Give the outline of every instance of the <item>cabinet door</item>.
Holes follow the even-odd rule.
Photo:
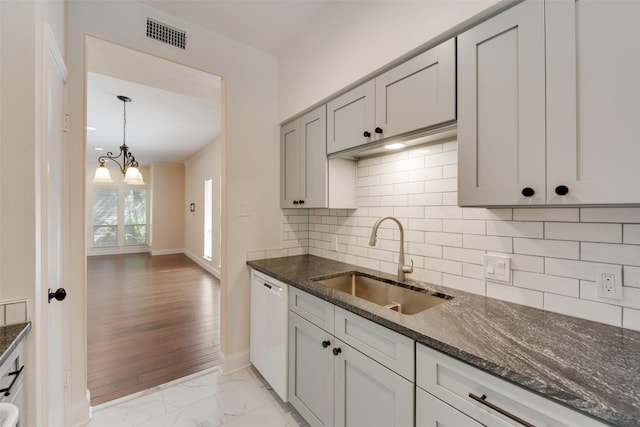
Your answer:
[[[334,382],[333,370],[334,366],[334,357],[332,353],[332,348],[335,343],[333,336],[295,314],[290,311],[289,316],[289,401],[312,427],[334,426],[334,402],[333,398]]]
[[[548,173],[547,184],[548,204],[605,204],[640,203],[640,63],[640,24],[640,2],[634,1],[598,2],[586,1],[546,2],[547,35],[547,155]],[[556,195],[556,186],[566,186],[569,192],[564,196]]]
[[[545,204],[545,68],[544,3],[538,0],[522,3],[469,30],[458,37],[458,74],[459,202],[460,206],[481,205],[498,205]],[[535,193],[529,197],[522,196],[525,188],[531,188]]]
[[[423,427],[479,427],[483,425],[481,424],[452,407],[434,397],[420,388],[416,388],[416,426]]]
[[[414,384],[374,361],[341,341],[336,340],[335,348],[341,351],[335,358],[335,426],[342,427],[381,426],[414,427]]]
[[[305,174],[305,154],[300,135],[301,131],[299,127],[300,122],[297,120],[286,124],[281,127],[281,207],[286,208],[297,207],[298,201],[302,199],[303,193]]]
[[[382,137],[386,138],[455,120],[456,116],[455,45],[455,40],[451,39],[379,76],[375,79],[376,91],[376,126],[383,130]]]
[[[374,141],[376,134],[374,130],[375,108],[375,81],[371,80],[331,101],[327,105],[327,153],[333,153],[348,149]],[[371,136],[366,138],[363,132],[369,132]]]
[[[326,106],[323,105],[315,110],[306,114],[300,118],[300,134],[305,153],[305,184],[303,197],[301,199],[305,202],[299,207],[314,208],[322,208],[327,207],[328,171],[326,149]]]

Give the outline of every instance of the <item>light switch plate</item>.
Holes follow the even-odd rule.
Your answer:
[[[505,283],[511,283],[511,278],[510,257],[505,256],[491,255],[485,254],[483,257],[483,267],[484,277],[489,280]]]

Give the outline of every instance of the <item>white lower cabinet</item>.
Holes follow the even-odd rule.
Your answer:
[[[452,407],[423,390],[418,387],[416,389],[416,427],[479,427],[483,425]]]
[[[495,426],[600,427],[604,424],[555,402],[477,369],[419,343],[416,347],[416,380],[417,390],[427,391],[435,399],[417,399],[417,407],[418,419],[427,417],[426,426],[435,425],[428,414],[434,411],[438,413],[437,417],[442,417],[438,411],[449,411],[441,405],[448,406],[473,419],[482,425]],[[459,424],[454,422],[446,425],[479,425],[474,423]]]
[[[289,401],[312,427],[330,426],[343,427],[372,427],[381,426],[414,427],[414,383],[373,359],[379,354],[367,355],[338,339],[330,332],[295,313],[301,313],[300,307],[325,307],[316,313],[326,313],[333,305],[296,289],[290,301],[289,326]],[[375,330],[378,325],[345,311],[347,317],[354,316],[358,321],[370,323],[373,331],[372,336],[375,343],[380,339]],[[366,345],[368,340],[365,333],[358,338]],[[394,349],[395,345],[390,339],[389,347]],[[413,367],[413,350],[409,362]],[[404,348],[403,342],[396,348]],[[397,335],[403,341],[405,336]]]

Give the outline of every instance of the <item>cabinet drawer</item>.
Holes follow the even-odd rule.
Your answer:
[[[339,339],[365,354],[374,360],[413,382],[414,376],[414,341],[407,337],[338,307],[335,307],[335,336]]]
[[[291,286],[289,296],[289,309],[300,316],[333,335],[334,327],[334,305],[326,301],[293,287]]]
[[[453,425],[457,427],[481,427],[481,424],[440,400],[431,395],[420,388],[416,388],[416,426],[423,427],[439,427],[443,425]]]
[[[535,426],[557,427],[562,426],[588,427],[605,426],[604,424],[520,387],[463,363],[421,344],[416,348],[416,383],[421,388],[485,425],[502,426],[521,425],[496,411],[471,398],[470,394],[480,397],[486,395],[486,401],[519,418]]]

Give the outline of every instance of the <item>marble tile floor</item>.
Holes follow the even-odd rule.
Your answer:
[[[92,419],[87,426],[92,427],[308,427],[307,423],[289,404],[285,404],[269,386],[255,369],[250,367],[228,375],[223,375],[215,368],[101,405],[93,408]]]

